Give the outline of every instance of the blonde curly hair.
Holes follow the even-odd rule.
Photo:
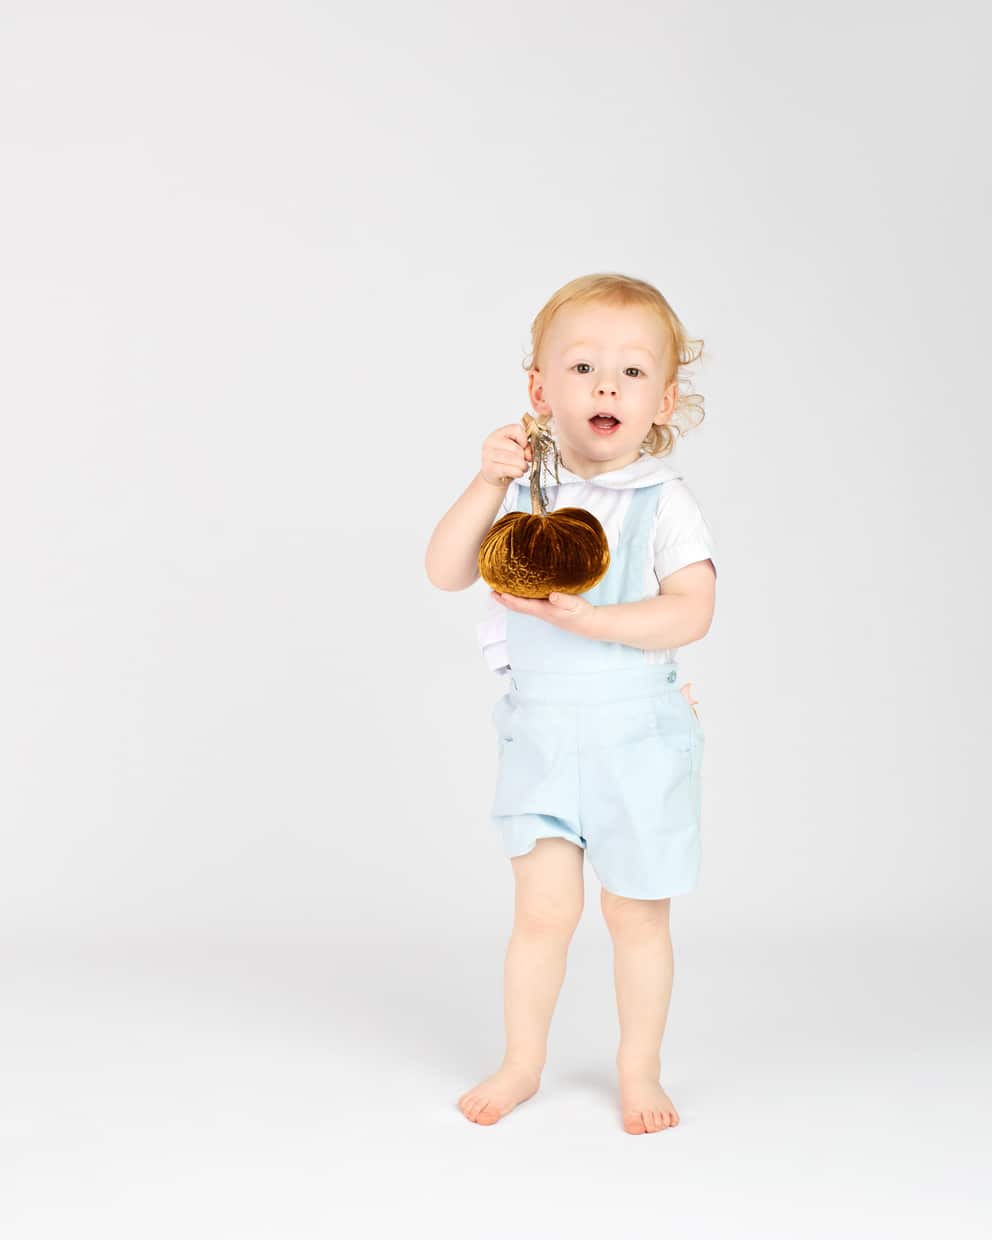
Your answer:
[[[673,450],[677,437],[700,425],[705,416],[703,396],[691,391],[692,382],[683,369],[700,359],[705,341],[689,337],[682,323],[664,296],[650,283],[618,273],[596,273],[575,278],[556,291],[543,306],[531,324],[531,351],[523,363],[523,369],[528,372],[534,367],[554,315],[566,304],[602,304],[614,306],[644,306],[656,312],[667,330],[673,347],[670,356],[676,360],[665,382],[678,381],[679,393],[671,419],[665,425],[652,425],[641,445],[642,451],[661,458]],[[551,415],[545,415],[537,420],[541,426],[546,426]]]

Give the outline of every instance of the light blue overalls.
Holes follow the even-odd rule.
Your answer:
[[[492,719],[498,734],[498,771],[490,821],[501,832],[507,857],[529,853],[539,837],[560,836],[584,849],[602,886],[617,895],[653,900],[687,892],[696,886],[700,862],[701,762],[704,736],[697,716],[678,687],[676,663],[647,663],[642,649],[580,636],[541,619],[506,608],[511,687],[493,706]],[[661,483],[634,489],[606,575],[581,596],[594,605],[641,601]],[[517,486],[517,511],[532,511],[529,488]]]

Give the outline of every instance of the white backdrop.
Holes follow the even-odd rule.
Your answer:
[[[432,528],[477,472],[483,437],[525,411],[529,321],[556,287],[584,272],[620,271],[655,282],[707,350],[694,380],[708,415],[674,455],[718,537],[717,613],[708,637],[681,653],[706,729],[701,887],[673,907],[677,975],[670,1034],[694,1054],[709,993],[688,960],[709,943],[708,970],[753,941],[762,958],[803,942],[838,985],[866,960],[906,984],[877,1005],[882,1058],[895,1031],[933,1011],[949,960],[983,962],[988,945],[989,797],[981,765],[988,739],[987,358],[989,287],[986,20],[979,4],[642,4],[338,5],[304,3],[28,4],[0,6],[2,531],[3,603],[0,925],[11,983],[127,958],[132,981],[158,959],[188,962],[244,948],[318,962],[299,984],[336,1031],[364,1050],[426,1019],[437,1077],[424,1096],[454,1149],[483,1135],[451,1106],[499,1057],[501,954],[512,911],[512,874],[486,821],[496,761],[489,706],[502,687],[474,645],[486,587],[443,593],[426,581],[423,556]],[[601,1048],[577,1047],[582,1064],[611,1067],[613,1003],[594,878],[587,867],[588,904],[569,977],[601,964],[556,1019],[606,1023]],[[954,1174],[924,1200],[916,1175],[877,1189],[898,1234],[964,1200],[955,1235],[971,1234],[969,1160],[959,1149]],[[989,1010],[987,985],[963,969],[943,1053],[977,1047]],[[710,977],[732,1035],[758,1020],[757,1038],[789,1026],[749,990],[729,1006],[729,983]],[[748,1177],[754,1214],[738,1213],[737,1234],[796,1234],[770,1179],[763,1213]],[[25,1052],[49,1024],[80,1021],[82,1008],[36,1008],[11,984]],[[347,1193],[288,1223],[294,1236],[319,1222],[376,1223]],[[354,1152],[362,1091],[344,1104],[337,1080],[320,1112]],[[820,991],[801,951],[770,976],[768,996]],[[738,1124],[741,1102],[714,1088],[709,1052],[681,1070]],[[146,1201],[104,1196],[103,1225],[131,1235]],[[27,1237],[66,1221],[22,1203],[9,1220]],[[589,1129],[634,1159],[614,1125],[604,1084],[604,1114]],[[498,1125],[508,1158],[536,1101]],[[396,1139],[418,1140],[419,1102],[399,1107]],[[786,1048],[769,1046],[769,1085],[747,1107],[760,1116]],[[10,1155],[41,1178],[52,1164],[33,1161],[11,1128]],[[537,1184],[534,1208],[513,1223],[549,1235]],[[239,1029],[286,1000],[277,991],[239,1015]],[[547,1140],[572,1124],[566,1089]],[[908,1106],[909,1086],[894,1085],[886,1107]],[[87,1182],[110,1168],[94,1153]],[[245,965],[248,988],[270,973]],[[275,1174],[260,1132],[259,1164]],[[403,1068],[423,1082],[415,1052]]]

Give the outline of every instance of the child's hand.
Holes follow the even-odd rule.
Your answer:
[[[495,431],[486,438],[482,446],[481,475],[487,483],[504,488],[514,479],[528,472],[532,462],[532,449],[522,424],[516,421]]]
[[[496,601],[512,610],[531,615],[582,636],[596,637],[595,622],[597,607],[580,596],[559,592],[552,592],[547,600],[517,596],[509,593],[492,590],[491,595]]]
[[[700,718],[699,713],[695,708],[699,700],[694,697],[691,690],[692,682],[685,682],[681,687],[680,691],[698,719]]]

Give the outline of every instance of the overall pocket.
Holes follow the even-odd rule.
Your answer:
[[[690,801],[697,826],[701,818],[701,772],[705,735],[699,715],[695,708],[684,693],[680,691],[677,695],[686,724],[690,731],[691,742],[690,781]]]
[[[667,739],[677,748],[689,752],[694,748],[696,730],[699,725],[692,708],[681,693],[668,693],[655,698],[653,702],[656,730]]]
[[[512,692],[508,690],[495,701],[491,711],[491,720],[496,730],[500,746],[505,742],[513,739],[511,726],[513,711]]]

